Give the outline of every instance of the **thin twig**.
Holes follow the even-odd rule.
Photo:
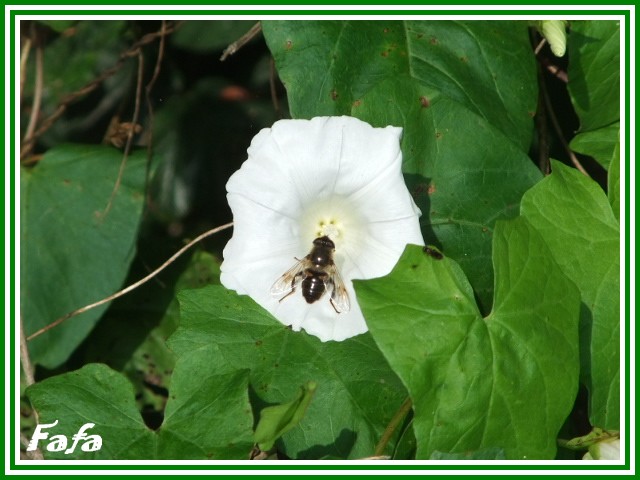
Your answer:
[[[146,94],[149,95],[159,75],[160,71],[160,67],[164,55],[165,41],[165,37],[167,29],[167,25],[165,20],[162,20],[159,39],[158,54],[152,77],[146,86]]]
[[[543,37],[536,47],[534,51],[534,54],[537,56],[546,43],[547,43],[546,38]]]
[[[224,61],[230,56],[234,54],[241,48],[255,37],[261,30],[261,24],[262,23],[258,22],[252,26],[251,29],[242,36],[237,40],[230,44],[223,52],[222,56],[220,57],[220,61]]]
[[[26,79],[27,64],[31,48],[32,42],[31,38],[26,38],[22,48],[20,64],[20,103],[22,102],[22,98],[23,94],[24,86]]]
[[[229,228],[234,224],[231,222],[207,231],[203,233],[187,244],[179,250],[159,267],[148,275],[140,280],[117,292],[101,300],[75,310],[63,316],[32,334],[27,337],[27,341],[30,341],[49,330],[53,328],[72,317],[102,305],[118,298],[130,292],[152,279],[173,262],[186,251],[194,245],[207,237]]]
[[[117,178],[113,188],[107,205],[101,216],[103,219],[109,212],[112,206],[115,196],[119,189],[123,176],[129,154],[131,149],[133,137],[135,132],[135,128],[129,128],[127,139]],[[144,71],[144,58],[140,49],[138,52],[138,70],[136,90],[134,111],[132,121],[133,126],[137,125],[140,109],[140,100],[142,93],[142,82]]]
[[[540,92],[543,96],[546,109],[554,129],[559,139],[571,161],[580,172],[589,177],[588,173],[581,164],[564,137],[561,127],[555,114],[544,81],[540,81]]]
[[[389,423],[384,432],[374,451],[374,457],[383,456],[386,447],[396,429],[409,412],[412,407],[412,401],[410,397],[408,397],[401,406]]]
[[[30,358],[28,350],[27,343],[24,332],[22,313],[20,316],[20,351],[21,365],[24,373],[27,386],[33,385],[35,383],[34,370]],[[39,448],[34,451],[26,451],[25,454],[29,459],[38,460],[43,460],[43,455]],[[20,435],[21,441],[26,448],[30,442],[21,431]],[[35,419],[36,424],[39,423],[39,417],[37,412],[34,408],[32,411]]]
[[[140,48],[155,41],[159,37],[167,35],[173,32],[181,24],[179,23],[160,31],[147,34],[121,54],[115,65],[102,72],[99,76],[78,90],[66,96],[58,105],[56,109],[53,113],[43,120],[31,139],[21,144],[21,160],[30,154],[37,138],[49,129],[64,113],[70,104],[99,87],[104,81],[118,72],[129,57],[136,56]]]
[[[21,313],[20,318],[20,349],[21,365],[25,375],[27,386],[29,386],[35,383],[34,370],[30,358],[27,345],[27,341],[25,337],[23,323],[23,318]]]
[[[25,451],[24,453],[26,457],[30,460],[44,460],[44,458],[40,449],[41,448],[37,448],[33,451]],[[25,448],[29,445],[29,440],[24,433],[20,432],[20,440],[22,444]]]
[[[43,50],[41,46],[36,46],[35,65],[35,73],[34,94],[29,123],[26,130],[23,142],[28,142],[34,135],[40,112],[43,88]]]
[[[543,37],[535,49],[534,52],[539,61],[545,68],[548,71],[554,76],[564,83],[568,83],[568,79],[566,71],[563,70],[549,61],[549,59],[544,56],[539,56],[539,53],[543,46],[547,43],[545,38]],[[532,40],[534,35],[532,34]]]
[[[158,54],[156,60],[156,62],[152,76],[145,88],[145,95],[148,113],[147,142],[147,153],[146,172],[145,176],[147,180],[144,185],[149,185],[148,179],[150,174],[150,170],[152,156],[153,144],[154,114],[154,110],[151,98],[151,92],[160,73],[160,69],[164,55],[165,43],[165,35],[161,35],[158,48]],[[165,20],[162,20],[161,28],[160,32],[162,32],[167,28]]]
[[[562,82],[566,84],[568,83],[568,76],[567,72],[556,65],[552,63],[546,58],[539,57],[540,62],[549,73]]]

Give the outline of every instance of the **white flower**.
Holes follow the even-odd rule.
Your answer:
[[[377,277],[389,274],[407,243],[424,245],[418,222],[420,212],[407,190],[401,171],[402,157],[399,142],[402,130],[396,127],[376,128],[353,117],[317,117],[310,120],[282,120],[256,134],[248,150],[248,159],[227,183],[228,199],[234,218],[234,235],[224,249],[220,280],[224,286],[250,296],[283,323],[298,332],[301,328],[325,341],[345,339],[366,332],[367,327],[356,299],[351,280]],[[300,286],[286,298],[271,294],[271,287],[287,270],[311,251],[313,239],[327,235],[335,244],[334,262],[344,281],[351,305],[351,309],[337,314],[326,293],[317,301],[308,304],[303,297]]]
[[[588,452],[584,455],[583,460],[620,460],[620,438],[611,438],[596,443],[590,446]]]

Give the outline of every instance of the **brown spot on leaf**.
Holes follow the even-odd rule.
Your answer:
[[[428,108],[430,105],[430,101],[427,97],[423,96],[421,96],[420,99],[420,101],[422,108]]]
[[[288,50],[290,50],[292,47],[292,42],[291,40],[287,40],[285,44],[285,48]]]
[[[339,96],[335,89],[333,90],[332,90],[330,94],[332,99],[333,100],[335,101],[338,97]]]
[[[442,135],[444,135],[440,132],[436,132],[436,139],[438,139],[442,138]]]
[[[435,36],[431,36],[429,42],[431,43],[429,44],[435,45],[439,43],[437,38]]]
[[[357,99],[359,100],[354,101],[352,105],[354,107],[358,107],[362,104],[362,100],[361,99]]]
[[[434,248],[428,246],[424,246],[426,247],[423,247],[423,252],[435,259],[440,261],[443,257],[442,253],[441,253],[437,250]]]
[[[430,195],[434,194],[436,191],[436,187],[433,183],[428,186],[427,194]]]

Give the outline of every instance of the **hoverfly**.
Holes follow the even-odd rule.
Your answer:
[[[270,291],[273,296],[282,296],[279,300],[280,302],[295,292],[297,287],[301,287],[302,294],[307,303],[311,304],[317,301],[327,292],[330,296],[330,302],[336,313],[347,312],[350,308],[350,300],[343,281],[333,260],[333,254],[335,250],[335,244],[327,235],[313,239],[313,246],[309,254],[301,259],[295,258],[296,263],[279,278],[273,285]]]

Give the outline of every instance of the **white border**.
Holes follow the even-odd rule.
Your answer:
[[[10,70],[10,14],[11,10],[28,11],[69,11],[88,10],[111,11],[175,10],[182,12],[210,10],[219,12],[246,10],[273,11],[273,14],[250,15],[251,19],[260,20],[275,17],[283,19],[334,19],[339,18],[380,19],[375,15],[282,15],[281,10],[320,11],[398,11],[391,16],[423,20],[452,18],[469,19],[490,18],[481,11],[529,11],[539,9],[546,11],[570,11],[574,10],[601,11],[623,10],[630,12],[628,26],[622,16],[602,15],[601,19],[618,19],[621,23],[621,40],[625,38],[625,27],[630,31],[630,95],[628,103],[631,133],[629,159],[635,159],[635,6],[603,5],[594,6],[556,5],[541,6],[475,5],[376,5],[372,6],[356,5],[310,5],[306,6],[284,5],[254,5],[248,6],[226,5],[163,5],[152,7],[148,5],[111,5],[107,6],[57,5],[5,5],[5,80]],[[630,361],[630,432],[624,432],[625,416],[624,356],[621,356],[621,453],[628,441],[631,454],[629,471],[605,470],[439,470],[438,466],[454,466],[461,463],[453,461],[269,461],[268,466],[287,465],[288,470],[177,470],[9,470],[10,461],[8,446],[15,440],[16,432],[5,431],[5,474],[32,475],[36,474],[73,475],[102,475],[151,473],[157,475],[339,475],[419,475],[430,474],[451,475],[469,474],[490,475],[543,475],[577,473],[583,475],[626,475],[635,473],[635,345],[631,344],[629,355]],[[630,171],[625,172],[625,83],[625,44],[621,41],[621,90],[620,151],[621,161],[620,176],[621,212],[620,219],[621,287],[625,280],[625,231],[629,227],[630,241],[629,261],[630,269],[630,331],[626,332],[622,321],[620,351],[624,352],[625,338],[635,338],[635,204],[635,184],[627,193],[625,181],[628,174],[632,183],[636,177],[634,161],[629,161]],[[9,182],[14,181],[16,233],[14,232],[16,283],[14,305],[19,306],[20,251],[19,168],[14,179],[10,178],[9,160],[5,162],[5,266],[11,265],[11,260],[7,233],[11,232]],[[15,458],[17,466],[71,465],[75,466],[178,465],[214,466],[220,468],[226,465],[242,466],[244,462],[234,461],[28,461]],[[294,470],[295,466],[347,465],[353,467],[360,463],[364,465],[423,466],[428,468],[412,470]],[[530,466],[585,466],[583,461],[464,461],[461,465]],[[20,125],[18,107],[15,120],[10,118],[9,106],[11,95],[9,81],[5,83],[5,158],[10,160],[10,124]],[[500,19],[530,20],[535,19],[592,19],[594,15],[495,15]],[[43,15],[16,15],[15,85],[19,86],[20,59],[19,22],[27,18],[60,18]],[[218,19],[247,19],[242,15],[202,15],[175,13],[170,18],[207,20]],[[402,15],[403,11],[426,10],[431,11],[476,10],[479,14],[451,15]],[[122,18],[146,20],[167,18],[159,15],[108,15],[101,15],[100,19],[118,19]],[[17,334],[15,341],[16,354],[15,363],[16,392],[20,391],[20,370],[19,339]],[[5,318],[10,319],[9,286],[13,280],[5,269]],[[9,371],[11,361],[8,348],[5,353],[5,392],[11,391]],[[626,226],[626,208],[624,200],[630,194],[630,224]],[[64,19],[95,19],[96,15],[75,15],[71,13]],[[626,296],[625,288],[621,288],[621,302],[623,315]],[[598,462],[599,466],[625,464],[621,461]],[[11,414],[7,406],[5,410],[5,424],[9,427]],[[5,336],[9,338],[10,322],[5,321]],[[19,106],[19,92],[14,92],[14,105]],[[18,127],[15,142],[16,150],[20,143]],[[19,428],[19,412],[14,412],[16,424]]]

